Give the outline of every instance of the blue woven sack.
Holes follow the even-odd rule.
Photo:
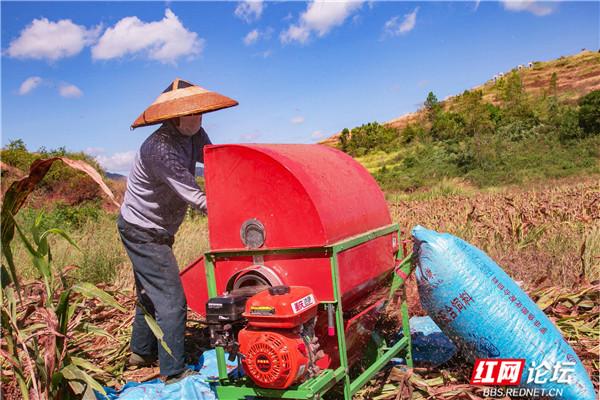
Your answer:
[[[468,360],[497,358],[510,359],[524,359],[525,363],[519,387],[544,390],[546,394],[550,390],[563,400],[595,400],[597,396],[587,373],[579,358],[554,325],[543,312],[498,265],[481,250],[450,234],[442,234],[417,226],[412,230],[417,258],[416,278],[422,306],[440,328],[459,348],[462,353]]]

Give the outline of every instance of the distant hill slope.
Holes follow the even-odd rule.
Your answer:
[[[600,52],[583,51],[574,55],[561,57],[554,60],[542,62],[534,62],[530,69],[526,63],[519,71],[517,66],[512,70],[518,70],[521,76],[525,91],[531,94],[541,94],[543,90],[549,87],[553,73],[557,73],[557,87],[560,99],[565,102],[574,102],[582,96],[594,90],[600,89]],[[420,120],[423,116],[423,111],[418,111],[406,114],[386,122],[383,124],[394,128],[401,129]],[[471,90],[483,90],[483,100],[492,103],[497,103],[498,101],[493,78]],[[335,147],[338,143],[339,132],[319,143]],[[442,101],[445,108],[452,103],[454,95]],[[423,99],[427,96],[424,92]]]
[[[116,181],[125,181],[127,180],[127,176],[119,173],[114,173],[106,171],[105,176],[109,179]],[[195,175],[201,177],[205,176],[204,175],[204,169],[201,165],[196,167]]]
[[[127,180],[127,176],[117,173],[112,173],[107,171],[105,174],[105,176],[109,179],[116,181],[125,181]]]

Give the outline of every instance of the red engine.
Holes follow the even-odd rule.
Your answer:
[[[238,339],[243,366],[246,373],[257,385],[265,388],[284,389],[318,372],[316,361],[324,355],[318,349],[318,344],[314,332],[318,305],[311,288],[296,286],[276,286],[263,291],[249,298],[246,304],[244,315],[248,322],[247,326],[239,332]]]

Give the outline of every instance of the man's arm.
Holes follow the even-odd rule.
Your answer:
[[[206,196],[196,183],[194,175],[190,173],[188,169],[184,166],[175,154],[163,154],[159,159],[158,157],[153,160],[153,174],[159,179],[173,189],[177,194],[181,198],[194,208],[202,212],[207,212],[207,205]]]

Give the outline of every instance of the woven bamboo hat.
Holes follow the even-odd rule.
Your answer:
[[[132,129],[143,126],[153,125],[169,119],[183,116],[210,112],[238,105],[237,101],[215,92],[210,91],[201,87],[180,79],[175,79],[163,92],[134,122],[131,126]]]

